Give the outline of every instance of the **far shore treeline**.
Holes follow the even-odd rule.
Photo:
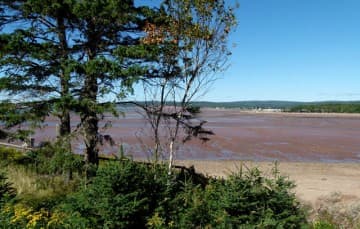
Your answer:
[[[310,102],[284,101],[275,101],[245,101],[223,102],[195,101],[191,103],[192,107],[206,108],[210,108],[239,109],[278,109],[286,112],[321,113],[360,113],[360,101],[332,101]],[[137,102],[139,105],[145,102]],[[174,103],[168,103],[169,106]]]
[[[360,113],[360,102],[355,102],[357,103],[328,103],[308,104],[304,104],[293,107],[285,111],[291,112],[295,112],[316,113]]]

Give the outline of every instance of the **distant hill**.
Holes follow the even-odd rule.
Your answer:
[[[284,109],[294,107],[302,104],[301,102],[285,101],[247,101],[225,102],[210,102],[202,101],[200,102],[192,102],[193,107],[194,106],[205,107],[214,108],[218,107],[219,108],[230,108],[251,109],[259,109],[257,108],[266,109]]]
[[[266,108],[273,109],[284,109],[294,107],[299,105],[303,105],[305,103],[300,102],[284,101],[246,101],[224,102],[220,102],[198,101],[194,101],[196,102],[191,102],[191,105],[195,107],[208,108],[230,108],[251,109],[255,109],[259,108],[266,109]],[[130,103],[131,104],[125,104],[119,103],[119,105],[124,106],[134,106]],[[141,101],[136,102],[141,105],[145,105],[145,102]],[[153,104],[157,104],[159,102],[153,102]],[[172,105],[172,103],[167,103],[167,105]]]
[[[222,108],[229,109],[233,108],[244,109],[279,109],[290,112],[324,112],[347,113],[360,113],[360,101],[331,101],[309,102],[285,101],[271,101],[246,101],[224,102],[218,102],[200,101],[192,102],[191,105],[195,107],[208,108]],[[145,102],[137,102],[143,105]],[[134,106],[129,104],[126,106]],[[171,103],[167,104],[171,106]]]
[[[332,102],[334,103],[329,103],[309,104],[304,104],[293,107],[286,109],[284,111],[293,112],[316,113],[360,113],[360,104],[359,102],[345,103],[346,102],[341,103],[337,102]]]

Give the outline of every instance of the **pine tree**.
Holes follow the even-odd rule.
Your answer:
[[[48,114],[57,115],[60,119],[60,136],[70,133],[70,120],[69,111],[73,110],[80,114],[81,128],[85,143],[85,163],[98,165],[98,145],[101,138],[99,134],[98,124],[105,111],[114,107],[112,102],[132,92],[132,86],[139,76],[144,76],[150,72],[145,63],[156,61],[156,46],[140,43],[146,21],[151,21],[157,11],[148,7],[137,7],[132,0],[121,1],[117,0],[96,0],[92,1],[74,0],[43,0],[38,1],[28,0],[24,1],[0,1],[1,51],[1,62],[0,91],[7,96],[8,100],[3,99],[2,103],[3,111],[1,117],[10,127],[29,121],[40,124]]]
[[[71,25],[69,14],[69,5],[60,3],[63,1],[0,1],[0,23],[1,33],[0,68],[1,112],[1,120],[5,122],[7,128],[18,126],[26,122],[31,122],[32,126],[39,126],[44,121],[45,117],[51,114],[59,117],[59,137],[66,138],[70,133],[70,109],[73,97],[70,92],[71,84],[70,70],[71,62],[71,51],[69,45],[67,30]],[[18,132],[21,138],[25,138],[29,132],[19,128]]]
[[[154,53],[156,49],[150,46],[140,43],[145,22],[151,19],[156,12],[148,7],[135,7],[134,1],[128,0],[124,1],[110,0],[99,0],[95,1],[76,1],[73,11],[76,16],[77,21],[74,26],[78,39],[74,40],[74,46],[79,48],[76,54],[79,58],[76,73],[80,78],[83,84],[80,91],[79,97],[80,104],[78,106],[83,129],[86,149],[85,156],[85,161],[89,164],[98,164],[98,149],[97,147],[101,137],[98,130],[98,125],[103,113],[107,109],[109,104],[114,106],[114,103],[100,103],[100,100],[109,101],[111,95],[115,95],[113,102],[117,100],[125,97],[132,92],[132,86],[138,79],[138,77],[148,74],[148,69],[145,63],[154,61]]]

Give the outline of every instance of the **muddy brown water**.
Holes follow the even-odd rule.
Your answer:
[[[318,162],[360,162],[360,115],[302,114],[270,113],[263,113],[243,112],[239,110],[211,109],[203,109],[202,113],[199,118],[207,121],[206,127],[216,133],[208,143],[202,143],[196,140],[192,140],[183,146],[179,146],[176,157],[180,159],[209,160],[239,160],[272,161],[276,160],[283,161]],[[118,145],[112,147],[107,144],[101,147],[102,153],[107,154],[117,154],[120,144],[124,147],[126,153],[132,155],[136,158],[149,158],[148,147],[151,143],[151,133],[142,116],[138,112],[128,111],[125,117],[115,118],[109,117],[105,120],[112,122],[112,127],[100,130],[104,134],[110,134]],[[46,126],[40,130],[33,136],[37,143],[46,140],[51,140],[55,138],[57,119],[49,118],[46,122]],[[84,149],[84,145],[80,139],[74,141],[74,150],[79,153]],[[75,117],[73,127],[74,129],[79,118]],[[106,122],[102,122],[100,126],[104,126]]]

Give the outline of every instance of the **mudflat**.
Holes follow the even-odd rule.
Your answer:
[[[294,180],[297,186],[295,191],[299,199],[315,204],[318,199],[334,192],[341,192],[345,201],[358,201],[360,195],[360,114],[322,114],[267,112],[248,112],[237,109],[203,109],[198,119],[207,120],[205,127],[216,133],[207,144],[194,139],[183,146],[179,145],[176,157],[179,164],[194,165],[196,169],[209,175],[226,176],[244,161],[246,166],[256,166],[269,175],[274,161],[279,161],[280,172]],[[151,145],[151,138],[152,134],[141,113],[133,110],[127,110],[124,117],[116,118],[108,117],[100,124],[104,126],[107,121],[112,121],[112,127],[100,130],[102,134],[110,134],[117,144],[113,147],[105,146],[101,149],[103,154],[116,154],[121,144],[124,148],[126,153],[134,156],[134,158],[145,159],[151,155],[146,153]],[[46,121],[46,126],[34,135],[36,141],[55,139],[56,134],[55,127],[57,120],[50,116]],[[83,146],[80,140],[75,140],[73,144],[76,151],[81,153]],[[77,117],[72,125],[75,130]],[[167,132],[163,132],[164,140]]]
[[[244,112],[237,110],[228,110],[222,109],[214,110],[210,110],[203,111],[201,118],[208,120],[208,127],[214,131],[216,135],[212,139],[207,154],[214,152],[214,157],[219,157],[223,159],[228,159],[227,156],[233,159],[263,161],[273,161],[271,160],[306,162],[360,162],[360,114],[320,114],[298,113],[264,112]],[[218,151],[211,149],[216,147]],[[202,158],[208,158],[204,154]]]
[[[355,163],[360,162],[360,114],[316,114],[269,112],[245,112],[238,109],[203,109],[197,119],[208,121],[204,126],[215,133],[208,142],[204,143],[194,139],[184,145],[179,144],[176,157],[180,159],[223,160],[279,161],[296,162],[334,162],[339,163],[350,162]],[[125,112],[125,116],[117,118],[107,117],[100,124],[100,133],[111,135],[117,144],[112,147],[107,146],[102,148],[102,153],[108,154],[117,153],[121,144],[127,153],[132,155],[136,158],[145,158],[149,156],[146,152],[151,148],[153,135],[143,116],[138,111],[130,110]],[[46,126],[34,135],[36,142],[54,139],[56,135],[55,127],[58,120],[50,117],[46,121]],[[76,140],[73,147],[80,154],[84,147],[81,140]],[[109,121],[113,124],[110,128],[101,128]],[[163,128],[163,141],[168,137],[165,127]],[[72,124],[74,129],[78,123],[76,115]]]

